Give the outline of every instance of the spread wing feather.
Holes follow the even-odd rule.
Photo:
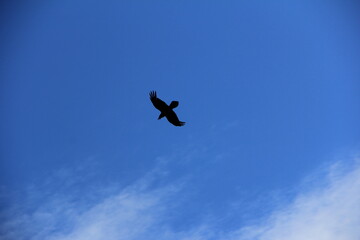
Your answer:
[[[167,120],[171,123],[176,126],[181,126],[185,125],[185,122],[181,122],[178,118],[175,112],[171,110],[166,116]]]
[[[165,102],[158,98],[157,97],[156,91],[151,91],[149,95],[150,95],[150,99],[153,104],[155,108],[162,112],[166,110],[168,107],[168,106]]]

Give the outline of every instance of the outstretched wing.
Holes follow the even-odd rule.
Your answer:
[[[168,107],[168,106],[165,102],[158,98],[157,97],[156,91],[152,91],[148,94],[150,95],[150,99],[154,106],[156,108],[160,111],[162,112],[166,110]]]
[[[185,125],[185,122],[181,122],[178,118],[175,112],[174,111],[170,111],[166,116],[167,120],[171,123],[176,126],[181,126]]]

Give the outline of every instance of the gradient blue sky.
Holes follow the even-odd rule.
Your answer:
[[[0,164],[1,236],[6,239],[149,239],[149,232],[154,239],[247,239],[243,232],[250,225],[267,222],[279,209],[290,208],[304,197],[323,206],[322,198],[306,195],[309,189],[318,189],[325,198],[330,190],[348,186],[349,191],[360,187],[360,172],[357,157],[360,139],[360,46],[359,5],[352,1],[184,1],[92,1],[68,0],[64,1],[23,1],[1,4],[0,47],[1,109],[1,160]],[[164,119],[157,121],[158,112],[148,99],[149,90],[156,90],[160,98],[167,102],[177,99],[180,103],[176,111],[180,119],[188,124],[180,128],[171,125]],[[355,191],[348,199],[360,199],[360,191]],[[334,180],[331,174],[335,168],[342,173]],[[265,234],[248,239],[274,239]],[[351,212],[355,219],[360,219],[360,210]],[[135,229],[131,234],[118,229]],[[356,239],[351,237],[337,236],[337,239]],[[103,226],[102,218],[112,220]],[[320,232],[316,239],[327,236]],[[95,226],[96,233],[87,226]]]

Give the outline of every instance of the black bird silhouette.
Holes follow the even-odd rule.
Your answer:
[[[176,126],[182,126],[186,123],[179,121],[179,120],[176,114],[173,110],[175,108],[179,105],[179,102],[177,101],[172,101],[168,106],[165,102],[158,98],[157,97],[156,91],[152,91],[148,94],[150,95],[150,99],[156,109],[157,109],[161,112],[158,118],[158,120],[164,117],[165,116],[169,122]]]

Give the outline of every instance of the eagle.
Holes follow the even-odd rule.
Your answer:
[[[181,122],[178,118],[176,114],[173,110],[175,108],[179,105],[179,102],[177,101],[172,101],[168,106],[165,102],[158,98],[157,97],[156,91],[152,91],[148,94],[150,95],[150,99],[156,109],[157,109],[161,112],[158,118],[158,120],[164,117],[166,117],[169,122],[176,126],[181,126],[185,125],[185,122]]]

